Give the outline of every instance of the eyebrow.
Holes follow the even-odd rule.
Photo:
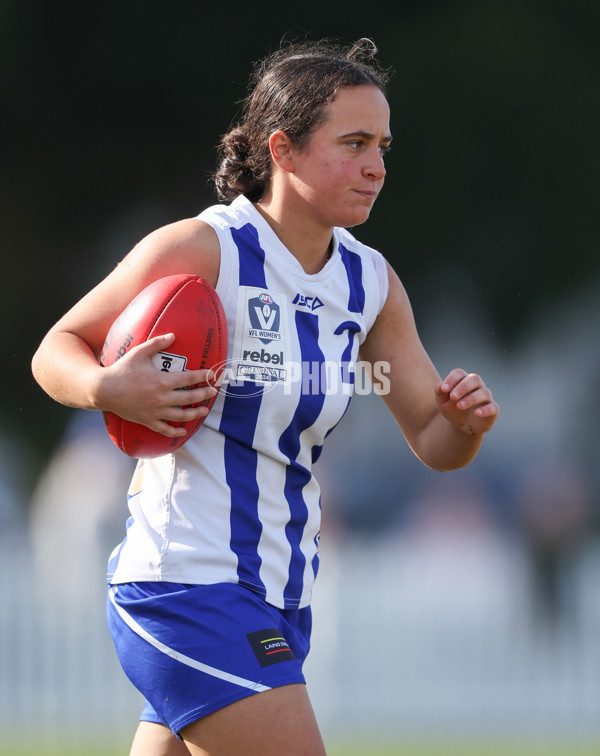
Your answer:
[[[375,140],[375,135],[369,132],[366,132],[362,130],[357,131],[348,133],[340,136],[340,139],[345,139],[351,137],[361,137],[368,140]],[[388,135],[383,137],[381,141],[384,142],[390,143],[393,138],[391,135]]]

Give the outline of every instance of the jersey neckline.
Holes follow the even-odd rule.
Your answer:
[[[341,260],[341,255],[339,251],[340,241],[340,231],[337,227],[333,227],[333,247],[331,255],[321,270],[315,273],[307,273],[299,261],[280,239],[272,228],[251,201],[243,195],[239,195],[231,204],[239,210],[245,210],[247,214],[251,216],[252,223],[257,229],[260,236],[264,238],[267,245],[275,248],[282,262],[287,261],[287,266],[291,273],[304,280],[319,281],[330,276]]]

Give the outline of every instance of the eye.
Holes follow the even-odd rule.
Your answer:
[[[362,146],[364,141],[360,140],[352,140],[352,141],[345,143],[354,150],[359,150]]]
[[[386,144],[384,145],[380,145],[379,150],[380,154],[382,157],[389,153],[391,149],[391,145],[390,144]]]

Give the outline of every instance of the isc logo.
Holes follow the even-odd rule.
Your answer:
[[[297,293],[292,302],[292,303],[302,307],[306,307],[312,311],[313,311],[325,305],[318,297],[305,296]]]

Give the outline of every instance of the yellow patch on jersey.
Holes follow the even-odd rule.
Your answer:
[[[137,466],[133,475],[129,488],[128,492],[128,496],[133,496],[137,494],[142,490],[143,486],[144,469],[144,465],[141,461]]]

